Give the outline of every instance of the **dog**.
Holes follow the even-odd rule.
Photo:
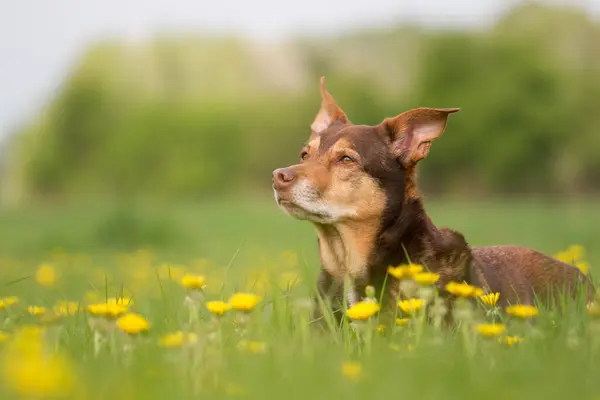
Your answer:
[[[595,290],[589,278],[577,268],[525,247],[513,245],[470,247],[462,234],[447,228],[437,228],[426,214],[416,181],[416,165],[428,155],[432,142],[443,134],[450,114],[458,112],[460,108],[417,108],[383,120],[380,124],[373,126],[353,124],[328,91],[323,76],[320,81],[321,106],[312,124],[309,139],[301,150],[299,163],[272,171],[272,181],[275,200],[281,210],[295,219],[309,221],[315,226],[321,265],[317,286],[318,295],[327,300],[335,300],[339,307],[345,294],[349,306],[362,299],[367,285],[371,285],[379,291],[383,290],[383,282],[388,281],[387,290],[390,300],[398,296],[398,282],[387,275],[387,267],[411,262],[420,264],[441,275],[437,285],[441,289],[450,281],[465,282],[483,288],[486,293],[500,293],[499,304],[533,304],[535,297],[548,304],[557,292],[575,296],[581,283],[586,290],[586,298],[590,301]],[[344,294],[344,279],[349,278],[348,292]]]

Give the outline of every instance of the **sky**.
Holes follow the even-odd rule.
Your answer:
[[[366,28],[408,21],[431,26],[484,26],[492,22],[516,0],[306,0],[285,2],[280,0],[60,0],[0,0],[0,141],[17,124],[34,115],[51,98],[76,60],[89,44],[105,37],[121,37],[125,40],[139,40],[159,32],[179,33],[228,32],[265,40],[280,40],[295,34],[328,35],[359,28]],[[600,14],[600,0],[549,0],[544,2],[577,4],[596,15]]]

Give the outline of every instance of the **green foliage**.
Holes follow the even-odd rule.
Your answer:
[[[270,173],[274,168],[295,163],[300,146],[308,137],[309,127],[319,107],[318,78],[326,74],[328,88],[355,124],[373,124],[413,107],[461,107],[461,113],[452,116],[445,135],[435,143],[428,159],[422,163],[421,184],[430,192],[476,195],[492,192],[541,192],[562,194],[600,189],[599,114],[594,109],[600,90],[598,37],[600,28],[582,14],[553,7],[518,6],[487,31],[426,31],[404,27],[382,31],[370,31],[336,38],[298,41],[272,55],[235,39],[160,40],[134,49],[110,43],[94,46],[81,61],[42,117],[32,122],[9,150],[19,154],[6,169],[4,182],[12,182],[10,190],[22,190],[25,197],[105,194],[197,198],[250,186],[264,192],[270,191]]]

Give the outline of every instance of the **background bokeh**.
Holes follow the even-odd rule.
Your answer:
[[[24,103],[21,111],[3,119],[0,147],[0,253],[12,260],[10,271],[16,280],[27,268],[14,267],[16,258],[25,266],[41,262],[59,249],[107,257],[115,253],[150,248],[163,260],[186,263],[198,257],[224,267],[242,246],[237,263],[242,269],[284,264],[281,254],[294,254],[292,264],[302,263],[317,269],[316,241],[309,225],[282,216],[272,199],[271,170],[294,163],[319,106],[318,78],[326,75],[327,86],[354,123],[374,124],[413,107],[461,107],[461,112],[452,116],[444,136],[433,145],[429,158],[420,164],[419,178],[433,222],[463,231],[472,244],[519,243],[553,254],[575,243],[586,247],[592,268],[600,262],[598,192],[600,188],[600,114],[596,108],[600,92],[600,26],[593,2],[488,2],[499,10],[481,22],[473,10],[486,10],[479,2],[459,1],[451,9],[432,0],[421,19],[403,16],[403,6],[385,2],[386,19],[354,5],[319,8],[310,2],[293,7],[315,17],[286,34],[252,35],[252,28],[218,27],[229,12],[234,23],[246,6],[232,4],[220,17],[202,18],[191,12],[186,25],[150,30],[142,38],[108,30],[91,37],[76,57],[61,57],[62,72],[46,87],[52,88],[28,103],[18,88],[27,87],[28,75],[12,73],[18,69],[44,75],[45,61],[31,59],[17,68],[19,52],[29,46],[45,46],[43,26],[28,25],[29,35],[3,38],[7,67],[2,75],[2,104]],[[82,16],[80,27],[90,18],[87,8],[102,16],[111,6],[98,3],[61,1],[52,8],[54,17],[62,12],[65,21]],[[262,4],[255,26],[278,20],[284,25],[291,14]],[[179,15],[185,14],[186,4],[151,2],[134,10],[141,17],[161,7],[180,7]],[[28,23],[28,14],[15,8],[15,14],[2,13],[8,27]],[[473,23],[458,23],[460,15]]]

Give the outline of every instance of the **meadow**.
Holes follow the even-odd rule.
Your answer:
[[[460,322],[450,331],[422,323],[423,307],[400,306],[391,324],[383,325],[376,310],[360,309],[336,331],[328,325],[321,331],[311,326],[310,296],[319,266],[316,239],[310,225],[284,216],[270,199],[222,199],[197,203],[117,203],[62,204],[0,209],[0,312],[4,316],[0,327],[1,399],[174,399],[209,398],[304,399],[371,398],[600,399],[600,319],[596,308],[589,309],[568,303],[568,312],[539,309],[537,316],[503,316],[489,299],[478,298],[476,308],[464,307]],[[517,243],[554,255],[569,250],[593,279],[600,270],[600,249],[595,242],[600,234],[596,199],[565,202],[506,200],[493,203],[426,199],[426,208],[436,225],[452,227],[463,232],[472,245]],[[423,296],[425,283],[417,293]]]

